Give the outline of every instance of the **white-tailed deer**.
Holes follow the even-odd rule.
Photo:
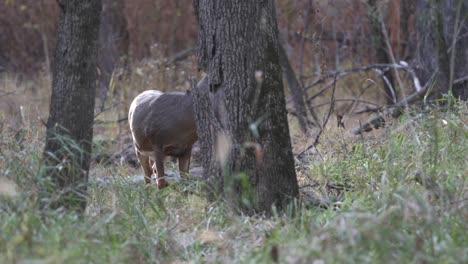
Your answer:
[[[164,93],[154,90],[147,90],[138,95],[133,101],[130,107],[128,118],[135,148],[136,155],[144,171],[146,183],[150,183],[150,179],[153,172],[157,175],[156,180],[158,189],[166,186],[168,184],[164,178],[164,160],[166,156],[178,157],[180,176],[185,176],[189,170],[192,147],[198,138],[196,129],[195,116],[192,105],[192,96],[190,92],[172,92]],[[196,86],[203,85],[205,80],[203,79]]]

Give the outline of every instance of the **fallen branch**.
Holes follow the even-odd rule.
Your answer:
[[[364,109],[360,110],[354,111],[354,115],[355,114],[372,113],[379,112],[384,108],[382,106],[376,107],[370,107],[366,106]]]
[[[419,99],[426,94],[427,84],[423,89],[407,97],[394,106],[388,109],[381,115],[379,115],[371,119],[367,122],[359,126],[352,129],[352,133],[356,135],[361,134],[364,132],[369,132],[375,128],[379,128],[385,126],[385,119],[382,117],[385,115],[390,115],[395,118],[398,117],[404,113],[405,106],[409,105]]]
[[[402,61],[403,62],[392,64],[378,64],[370,65],[358,68],[354,68],[346,70],[330,72],[324,74],[318,79],[313,82],[309,85],[304,88],[306,91],[312,88],[317,85],[322,83],[331,78],[335,78],[338,80],[348,75],[360,72],[373,71],[379,70],[386,71],[392,68],[402,70],[407,72],[411,75],[414,86],[416,91],[420,91],[422,88],[419,79],[416,75],[415,71],[410,67],[409,67],[407,63]]]
[[[94,125],[102,125],[118,123],[124,122],[128,120],[128,117],[122,117],[122,118],[115,120],[106,121],[96,120],[94,121]]]
[[[377,107],[381,107],[381,105],[368,101],[357,99],[335,99],[332,101],[315,105],[311,106],[314,107],[319,107],[331,104],[337,102],[353,102],[362,103],[370,105]]]
[[[426,92],[427,87],[422,88],[420,82],[415,72],[405,61],[400,61],[402,62],[390,64],[380,64],[370,65],[362,67],[339,71],[330,72],[323,75],[308,86],[303,89],[307,90],[319,84],[323,83],[330,78],[334,78],[333,82],[328,82],[324,87],[315,94],[305,100],[310,108],[318,107],[324,105],[330,104],[331,102],[314,106],[310,105],[311,101],[323,93],[326,89],[330,88],[332,84],[336,86],[336,81],[348,75],[360,72],[373,71],[378,73],[379,75],[384,76],[385,71],[392,69],[405,71],[410,74],[414,86],[416,91],[413,95],[407,97],[387,110],[386,114],[390,113],[393,116],[397,116],[401,114],[403,108],[407,107],[407,104],[417,99]],[[362,125],[352,130],[353,134],[358,134],[372,130],[374,128],[378,128],[384,125],[384,118],[380,115]],[[333,102],[338,101],[351,101],[364,103],[375,106],[377,110],[382,106],[369,102],[356,99],[349,100],[345,99],[340,99],[338,100],[332,100]],[[384,78],[383,79],[387,86],[390,85],[388,80]],[[396,96],[393,92],[394,99],[396,102]],[[393,91],[393,87],[390,88]],[[430,83],[429,81],[426,85]]]

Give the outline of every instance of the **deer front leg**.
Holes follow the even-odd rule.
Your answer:
[[[135,151],[138,159],[143,169],[144,173],[144,175],[145,183],[148,184],[151,182],[151,176],[153,171],[152,170],[150,164],[150,160],[148,156],[143,156],[137,148],[135,148]]]
[[[156,166],[156,180],[158,189],[161,189],[167,186],[168,184],[166,180],[164,178],[165,174],[164,169],[164,161],[165,155],[160,151],[155,151],[155,156],[156,160],[154,161]]]
[[[179,163],[179,169],[180,177],[183,178],[187,178],[189,170],[190,165],[191,153],[192,148],[190,148],[186,150],[183,155],[179,157],[178,161]]]

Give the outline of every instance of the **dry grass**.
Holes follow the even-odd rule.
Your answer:
[[[354,137],[347,131],[359,121],[351,116],[346,120],[345,129],[336,126],[336,116],[332,115],[318,146],[298,163],[297,171],[303,193],[302,200],[295,208],[269,218],[258,215],[253,217],[236,215],[226,209],[222,201],[209,202],[202,188],[203,182],[197,179],[178,182],[160,191],[151,186],[129,182],[129,176],[142,173],[124,163],[116,162],[108,166],[93,164],[91,174],[93,178],[112,175],[116,180],[108,184],[91,184],[89,192],[89,206],[83,219],[61,212],[49,212],[43,219],[37,209],[37,189],[35,179],[43,146],[44,127],[40,119],[46,120],[50,82],[43,76],[31,81],[20,81],[8,75],[2,81],[10,95],[0,97],[2,113],[0,131],[0,262],[9,263],[34,261],[51,263],[78,262],[197,263],[201,262],[216,263],[269,263],[277,258],[280,263],[357,263],[396,262],[463,263],[468,259],[467,193],[466,168],[467,106],[462,102],[453,110],[433,110],[423,115],[405,116],[386,129],[374,132],[363,137]],[[114,107],[98,116],[97,120],[104,122],[124,117],[132,97],[147,87],[165,90],[187,89],[187,76],[194,74],[193,66],[189,63],[168,70],[156,61],[147,61],[134,66],[131,74],[117,81],[106,105]],[[128,126],[124,123],[100,123],[95,126],[95,150],[112,153],[122,148],[128,135]],[[314,137],[301,134],[294,119],[290,118],[294,153],[300,152]],[[321,201],[322,207],[310,203],[310,196]],[[19,105],[23,105],[24,119],[19,112]]]

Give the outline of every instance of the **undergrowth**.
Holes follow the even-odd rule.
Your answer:
[[[110,173],[116,180],[104,184],[90,179],[88,209],[83,217],[61,211],[40,212],[37,208],[37,191],[35,176],[39,170],[39,162],[42,149],[41,136],[33,127],[19,133],[1,126],[0,148],[0,263],[30,262],[39,263],[197,263],[201,262],[268,263],[275,261],[286,263],[465,263],[468,259],[468,194],[466,161],[467,151],[467,105],[461,102],[455,109],[448,111],[434,110],[428,113],[406,116],[373,138],[366,136],[355,138],[341,135],[347,132],[329,128],[316,152],[302,162],[301,183],[303,193],[310,188],[317,197],[334,197],[327,206],[315,206],[303,201],[293,213],[278,213],[272,217],[235,215],[220,202],[208,202],[200,180],[195,179],[178,182],[162,190],[128,181],[128,168],[117,164],[107,167],[96,165],[90,175]]]

